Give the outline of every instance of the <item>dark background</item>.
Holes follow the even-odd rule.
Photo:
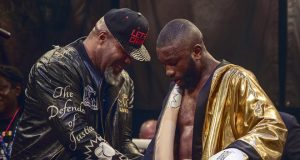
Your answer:
[[[135,82],[134,137],[136,136],[140,125],[144,120],[152,118],[156,119],[159,113],[162,101],[167,91],[169,81],[165,75],[163,66],[157,60],[155,49],[156,38],[161,28],[169,21],[175,18],[185,18],[195,23],[203,33],[205,43],[209,52],[218,59],[225,59],[253,71],[261,85],[279,110],[294,114],[299,120],[300,114],[300,63],[300,0],[211,0],[108,0],[5,0],[0,0],[0,27],[12,32],[12,36],[9,40],[0,39],[0,63],[14,65],[20,68],[26,76],[34,62],[46,51],[52,48],[52,45],[64,45],[69,43],[81,36],[87,35],[99,18],[111,8],[127,7],[140,12],[150,21],[150,31],[146,45],[152,57],[152,61],[148,63],[135,62],[127,69]]]

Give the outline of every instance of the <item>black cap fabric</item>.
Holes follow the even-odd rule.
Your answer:
[[[149,28],[149,25],[147,20],[141,13],[130,10],[132,9],[125,8],[121,8],[123,9],[112,9],[104,15],[104,21],[107,27],[112,34],[119,42],[127,53],[134,59],[138,60],[139,61],[149,61],[152,59],[151,58],[147,50],[144,46],[143,44],[147,36]]]
[[[16,82],[17,83],[21,83],[22,85],[24,78],[21,72],[16,67],[7,65],[0,65],[0,76],[2,76],[9,80],[10,81]]]

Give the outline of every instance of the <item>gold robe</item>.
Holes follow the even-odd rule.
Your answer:
[[[278,112],[269,98],[260,86],[254,75],[249,71],[239,66],[231,64],[229,64],[216,69],[212,78],[211,87],[206,108],[206,114],[203,129],[202,141],[203,147],[202,159],[206,160],[213,155],[222,150],[235,141],[240,140],[252,146],[258,153],[262,159],[280,159],[285,142],[287,130]]]

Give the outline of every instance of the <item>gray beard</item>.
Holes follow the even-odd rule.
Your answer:
[[[108,67],[104,72],[104,76],[107,83],[113,86],[118,86],[121,82],[122,78],[121,76],[121,72],[117,74],[116,75],[113,71],[113,67]]]

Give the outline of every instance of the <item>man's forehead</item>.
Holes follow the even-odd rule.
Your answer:
[[[171,44],[173,45],[170,45],[162,47],[157,48],[157,51],[164,54],[171,54],[178,50],[180,47],[177,45]]]
[[[164,47],[157,48],[157,51],[160,56],[161,54],[166,57],[175,57],[180,55],[184,52],[183,51],[190,49],[186,46],[183,46],[179,44],[171,44],[173,45],[169,45]]]
[[[0,75],[0,85],[6,84],[10,84],[11,82],[5,77]]]
[[[164,60],[171,59],[173,56],[174,58],[174,56],[173,52],[175,48],[171,46],[166,47],[158,48],[157,47],[157,52],[159,60],[160,59],[166,59]]]

